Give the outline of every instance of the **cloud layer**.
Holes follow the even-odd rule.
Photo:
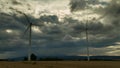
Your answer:
[[[14,9],[18,10],[25,13],[28,17],[32,23],[40,25],[38,26],[33,26],[32,29],[33,29],[32,34],[32,48],[33,52],[40,56],[42,55],[45,56],[69,55],[86,55],[86,48],[88,44],[86,42],[86,21],[88,25],[88,27],[87,25],[89,36],[89,42],[91,55],[116,55],[117,52],[118,54],[119,49],[110,49],[111,45],[113,47],[117,47],[119,48],[117,43],[115,42],[119,42],[120,38],[119,31],[119,20],[119,0],[117,1],[110,1],[104,2],[106,1],[92,0],[71,0],[69,6],[69,0],[62,1],[58,0],[11,0],[13,1],[7,0],[1,0],[0,9],[0,37],[0,58],[15,57],[22,56],[27,55],[28,41],[28,34],[30,33],[23,34],[25,30],[28,25],[28,23],[26,20],[24,15],[22,14],[17,13]],[[90,9],[88,10],[96,13],[90,13],[89,15],[97,14],[99,16],[104,16],[99,20],[96,18],[91,19],[87,21],[88,20],[84,20],[77,18],[76,20],[77,15],[73,13],[73,15],[70,11],[69,7],[71,7],[71,12],[75,12],[73,11],[84,12],[85,17],[87,15],[86,10]],[[97,6],[101,5],[105,7],[100,7],[94,8],[90,6],[93,5]],[[16,56],[11,55],[16,54]],[[107,15],[103,15],[101,14],[106,14]],[[93,52],[96,50],[96,53]],[[54,7],[52,6],[57,5]],[[83,16],[79,17],[82,18],[82,17]]]

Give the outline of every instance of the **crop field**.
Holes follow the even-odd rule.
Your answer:
[[[34,61],[30,62],[13,62],[5,61],[1,61],[0,64],[0,68],[120,68],[120,61],[89,61],[91,62],[83,61],[42,61],[32,62]]]

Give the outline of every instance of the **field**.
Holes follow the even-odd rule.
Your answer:
[[[83,61],[44,61],[30,62],[13,62],[1,61],[0,64],[0,68],[120,68],[120,61],[89,61],[91,62]]]

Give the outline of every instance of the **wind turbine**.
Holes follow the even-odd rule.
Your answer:
[[[88,21],[87,19],[86,26],[86,31],[85,29],[86,34],[86,38],[87,46],[87,60],[90,61],[90,55],[89,48],[89,44],[88,31]]]
[[[19,13],[23,15],[24,15],[25,18],[28,24],[27,28],[24,33],[26,33],[29,29],[29,41],[28,54],[28,61],[31,61],[31,55],[32,53],[31,48],[32,44],[31,46],[32,38],[32,26],[40,26],[42,25],[34,24],[32,23],[27,15],[23,12],[19,11],[15,9],[12,10],[14,10],[18,13]]]
[[[31,53],[32,55],[31,47],[32,35],[32,25],[34,24],[30,23],[29,22],[28,28],[27,26],[26,33],[29,29],[29,42],[28,55],[28,61],[31,61]]]

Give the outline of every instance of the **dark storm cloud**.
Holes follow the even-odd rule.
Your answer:
[[[120,16],[120,10],[119,12],[120,8],[120,2],[119,4],[120,1],[118,0],[113,0],[109,3],[110,4],[106,6],[106,7],[102,9],[98,9],[101,10],[100,13],[102,15],[104,16],[104,20],[106,24],[108,24],[110,30],[115,29],[114,30],[113,34],[114,33],[116,33],[118,36],[118,33],[120,33],[118,30],[120,29],[119,26],[120,26],[119,22],[120,24],[120,18],[119,20]],[[110,32],[112,33],[112,31]],[[99,11],[98,12],[99,14]],[[103,15],[103,14],[104,14],[105,15]],[[107,29],[107,28],[106,27],[106,29]],[[112,28],[113,29],[111,29],[111,28]]]
[[[95,21],[89,21],[87,25],[88,29],[88,31],[92,34],[107,34],[112,33],[108,30],[112,30],[111,31],[117,28],[114,27],[114,25],[104,25],[102,22],[98,21],[93,22]]]
[[[71,0],[70,5],[71,11],[84,10],[87,4],[85,0]]]
[[[114,30],[114,27],[116,26],[112,25],[105,25],[101,22],[99,21],[91,20],[87,22],[87,26],[88,30],[91,34],[102,34],[109,33],[109,30]],[[76,19],[70,18],[65,18],[64,20],[65,24],[67,21],[68,25],[65,25],[68,27],[68,31],[71,27],[73,29],[70,31],[74,31],[72,33],[76,34],[76,33],[80,34],[80,33],[85,32],[86,28],[86,21],[80,21]],[[74,32],[75,32],[75,33],[74,33]]]
[[[71,42],[57,41],[46,41],[49,43],[44,43],[43,46],[39,46],[38,48],[35,48],[35,50],[39,50],[42,52],[36,51],[37,52],[40,54],[49,56],[53,56],[66,55],[70,55],[68,54],[72,55],[72,52],[74,54],[79,52],[79,50],[82,50],[85,46],[86,48],[86,43],[85,42],[87,41],[82,40],[84,41],[76,42]],[[77,44],[76,45],[76,43],[77,43]],[[47,53],[48,52],[50,53]]]
[[[96,8],[98,9],[94,11],[102,16],[100,17],[105,19],[105,22],[109,22],[110,23],[114,22],[115,23],[116,21],[116,24],[118,20],[119,22],[120,9],[120,2],[119,4],[120,1],[118,0],[113,0],[109,2],[108,2],[105,7],[101,8],[102,7],[98,8]],[[109,19],[109,20],[108,21],[108,19]]]
[[[6,37],[5,35],[4,39],[1,39],[0,38],[1,43],[0,41],[1,48],[0,46],[0,52],[9,52],[23,49],[27,49],[27,46],[28,44],[26,40],[22,39],[18,38],[20,39],[16,38],[13,38],[16,36]],[[4,36],[3,34],[2,36]],[[9,36],[9,35],[8,34],[8,36]],[[1,35],[0,37],[1,38]],[[17,35],[17,37],[18,37],[18,36]]]
[[[1,29],[7,29],[7,28],[10,29],[8,28],[14,29],[19,28],[17,29],[22,29],[22,27],[23,27],[21,23],[20,23],[16,20],[15,20],[13,16],[5,13],[0,13],[0,21]],[[9,21],[9,22],[8,23],[8,21]],[[5,28],[3,28],[3,27],[4,27]]]
[[[105,6],[107,7],[103,8],[96,8],[100,10],[96,12],[98,13],[99,12],[101,12],[100,16],[101,15],[102,17],[100,18],[104,19],[104,23],[97,21],[93,22],[95,21],[89,21],[88,24],[89,40],[91,44],[91,45],[95,45],[92,47],[106,47],[110,45],[112,45],[116,42],[118,41],[118,43],[120,39],[119,38],[120,35],[118,34],[120,33],[119,30],[120,29],[119,26],[119,21],[120,23],[119,17],[120,19],[119,14],[119,9],[120,3],[119,5],[119,0],[118,0],[113,1],[115,0],[111,1],[108,5],[108,3],[105,3]],[[83,5],[81,4],[82,0],[75,0],[73,1],[71,0],[70,4],[72,13],[74,11],[80,10],[84,10],[87,6],[88,7],[88,5],[86,5],[86,3],[90,4],[91,3],[88,3],[89,1],[87,2],[88,1],[84,2],[86,1],[82,2],[84,3]],[[78,25],[78,24],[74,26],[74,32],[78,32],[80,34],[79,30],[80,31],[81,28],[79,27],[84,27],[84,30],[85,30],[85,24],[83,24],[84,26]],[[103,2],[96,2],[96,4],[102,4],[103,6]],[[86,31],[82,31],[81,32],[82,33]],[[93,5],[95,5],[94,3]],[[82,5],[79,5],[80,4]],[[92,37],[93,36],[95,37]]]
[[[43,32],[41,33],[35,33],[33,30],[32,35],[32,50],[40,55],[59,55],[66,54],[64,55],[71,54],[71,53],[76,55],[79,54],[85,54],[85,52],[82,53],[82,49],[84,52],[87,45],[85,37],[86,37],[86,26],[85,21],[80,21],[71,17],[65,17],[63,21],[60,22],[58,17],[55,15],[42,15],[42,16],[38,18],[34,17],[34,15],[26,13],[32,23],[42,25],[37,27]],[[0,25],[2,25],[0,31],[0,41],[1,49],[0,47],[1,52],[16,51],[21,50],[22,52],[27,50],[28,42],[28,31],[23,38],[23,33],[29,23],[26,20],[24,15],[16,13],[11,14],[7,13],[1,13],[0,18]],[[119,22],[119,18],[115,17],[118,19],[113,19],[113,17],[108,17],[113,15],[111,14],[112,15],[109,14],[109,16],[105,18],[113,21],[107,22],[105,22],[110,24],[104,24],[103,22],[91,20],[92,21],[88,21],[88,25],[89,39],[90,47],[97,48],[103,48],[112,45],[114,45],[115,42],[119,42],[119,36],[120,38],[119,32],[120,34],[119,29],[120,29],[118,26],[120,25]],[[72,11],[80,9],[85,9],[87,5],[92,3],[95,4],[98,4],[98,2],[94,0],[91,0],[91,1],[83,0],[73,0],[74,6],[71,5],[72,9],[73,7]],[[67,35],[71,35],[71,37],[76,38],[81,38],[77,40],[78,41],[74,40],[70,41],[66,39],[64,41],[63,38]],[[13,34],[12,32],[11,34],[6,32],[7,29],[13,30]],[[80,1],[82,4],[83,5],[75,5],[76,3],[78,4],[78,2],[74,2],[76,1]],[[18,34],[14,33],[16,30]],[[117,6],[117,8],[115,10],[119,8]],[[113,14],[116,16],[117,14]],[[113,12],[116,13],[117,11]],[[92,1],[94,1],[94,3],[93,3]],[[77,8],[74,7],[78,6],[77,7]],[[112,12],[113,11],[109,12],[112,13]],[[102,13],[104,12],[99,12]],[[81,2],[83,1],[83,3]],[[69,37],[68,39],[70,39]],[[82,7],[79,7],[80,6]],[[119,12],[118,14],[119,15]]]
[[[12,0],[12,4],[17,5],[22,5],[22,3],[16,0]]]
[[[48,28],[46,27],[48,29],[43,29],[44,31],[43,32],[48,34],[49,35],[55,34],[53,35],[58,34],[62,34],[62,31],[59,26],[53,26]]]
[[[68,34],[73,35],[71,36],[75,37],[73,36],[81,38],[85,37],[85,26],[85,22],[76,20],[77,19],[69,18],[65,18],[63,22],[60,22],[58,23],[58,21],[57,17],[55,18],[53,18],[52,21],[57,21],[57,22],[53,22],[57,25],[47,26],[46,27],[44,23],[40,28],[43,32],[43,34],[37,34],[37,35],[33,33],[33,38],[32,36],[33,43],[32,41],[33,47],[34,49],[34,46],[46,49],[54,49],[55,51],[55,48],[66,49],[65,51],[68,51],[66,52],[62,52],[65,54],[70,53],[68,52],[72,52],[66,50],[72,49],[74,50],[72,50],[73,52],[71,53],[76,52],[80,49],[85,48],[86,48],[86,41],[85,39],[77,41],[78,42],[70,42],[62,41],[62,40],[66,34],[66,33],[63,32],[68,32]],[[88,29],[89,35],[93,35],[96,36],[94,39],[89,38],[91,44],[95,46],[90,46],[93,47],[105,47],[118,41],[119,40],[118,38],[114,38],[114,37],[110,39],[107,39],[111,34],[114,29],[115,31],[114,25],[111,26],[102,24],[101,22],[97,22],[89,21],[89,25]],[[13,37],[14,33],[13,35],[8,34],[2,30],[0,30],[4,32],[2,33],[1,31],[2,36],[1,37],[1,45],[5,45],[5,47],[2,47],[4,48],[0,50],[6,51],[13,51],[17,50],[17,48],[25,49],[24,45],[27,45],[28,42],[27,39],[22,38],[21,36],[17,35]],[[11,28],[12,30],[13,26],[9,26],[12,25],[16,24],[15,26],[22,26],[20,27],[22,28],[13,27],[17,29],[23,31],[23,28],[25,31],[25,28],[24,23],[28,24],[25,22],[25,17],[21,15],[22,16],[16,16],[16,18],[11,18],[12,17],[11,15],[3,14],[4,15],[0,17],[4,17],[3,21],[1,18],[1,22],[6,22],[6,23],[0,23],[3,24],[3,25],[7,23],[8,24],[10,24],[5,26],[8,27],[8,25],[10,30]],[[45,20],[47,16],[46,15],[45,19],[41,18],[37,19],[28,15],[30,17],[31,21],[36,23],[37,24],[46,22],[46,21],[47,20]],[[5,20],[9,18],[14,20],[15,19],[15,21],[9,22],[9,23]],[[16,41],[15,42],[12,40],[10,41],[9,39],[14,39],[16,40],[16,37],[19,37],[18,41]],[[97,39],[103,36],[105,36],[105,38],[103,39],[99,39],[101,40]],[[62,50],[57,50],[57,53],[60,53],[61,51]],[[25,41],[27,42],[25,42],[21,41],[21,43],[19,39],[21,39]],[[84,34],[82,37],[81,34],[81,33]],[[13,45],[12,47],[8,47],[11,45]],[[2,27],[5,29],[8,29],[4,27]],[[52,52],[54,51],[51,51],[51,54],[53,54]],[[3,49],[6,47],[6,49],[4,50]],[[97,35],[101,35],[99,36],[97,37]],[[50,22],[51,21],[47,21],[48,22]],[[52,22],[50,23],[54,24]],[[64,24],[65,22],[67,24]],[[78,50],[76,49],[77,47],[78,49]],[[38,22],[41,21],[43,22]],[[7,40],[8,38],[8,41],[5,40]],[[5,43],[8,42],[10,43]],[[23,21],[21,21],[22,19]],[[19,23],[17,24],[15,23]],[[60,23],[64,23],[62,24]],[[110,29],[111,31],[109,31]],[[119,36],[118,34],[117,36]],[[19,25],[20,24],[22,25]],[[45,41],[42,41],[43,40]],[[114,40],[116,41],[113,41]]]
[[[32,16],[27,14],[28,19],[29,17],[30,22],[28,22],[25,16],[21,14],[18,13],[18,17],[17,14],[13,15],[13,18],[17,21],[26,26],[27,25],[31,22],[34,24],[34,23],[38,23],[39,22],[35,20],[38,20],[36,19]],[[20,15],[20,16],[19,17],[19,15]]]
[[[29,44],[26,43],[28,43],[28,39],[26,39],[27,37],[25,34],[23,38],[23,33],[25,30],[28,24],[29,24],[26,20],[24,15],[20,15],[20,17],[18,13],[18,15],[16,14],[10,15],[5,13],[1,13],[0,16],[0,22],[1,26],[0,33],[1,37],[0,35],[0,45],[4,46],[5,47],[1,47],[1,51],[3,52],[4,51],[14,51],[18,49],[19,48],[24,49],[24,46]],[[42,26],[41,31],[42,29],[45,35],[35,34],[33,31],[33,35],[36,35],[31,39],[35,40],[33,39],[38,39],[36,40],[37,42],[33,45],[38,45],[42,42],[38,43],[40,42],[38,40],[40,39],[45,40],[49,40],[53,39],[54,41],[55,37],[53,36],[59,34],[58,36],[59,38],[60,33],[62,33],[62,32],[59,27],[55,26],[49,27],[45,27],[44,22],[47,22],[45,21],[53,23],[58,23],[58,19],[57,16],[53,15],[54,16],[45,16],[45,18],[42,17],[42,18],[37,19],[32,16],[28,15],[27,16],[29,17],[30,21],[34,23],[35,24],[40,24],[38,23],[42,24],[41,23],[44,25],[40,26],[41,28]],[[15,32],[9,33],[6,32],[7,28],[8,30],[17,31],[18,34],[13,33]],[[45,19],[48,18],[49,18],[49,20]],[[20,41],[23,40],[25,41]],[[49,30],[46,30],[47,29]],[[21,33],[18,33],[19,32]],[[52,36],[49,36],[50,35]],[[5,48],[7,49],[4,49]]]
[[[89,20],[87,24],[88,24],[87,29],[88,27],[88,32],[89,40],[92,45],[92,46],[89,47],[106,47],[111,45],[120,40],[119,38],[120,34],[119,36],[120,31],[119,33],[119,27],[116,27],[120,25],[118,25],[110,23],[112,24],[109,24],[105,25],[105,24],[99,21]],[[69,23],[69,25],[67,25],[68,29],[73,29],[67,34],[69,34],[74,37],[78,37],[81,38],[85,37],[86,31],[86,22],[83,21],[79,21],[75,19],[71,18],[67,18],[67,20],[65,17],[66,21],[64,21]]]
[[[72,12],[75,11],[88,9],[89,5],[97,5],[102,3],[104,2],[99,2],[99,0],[70,0],[70,4],[69,2],[70,6],[70,8]]]
[[[75,23],[79,23],[79,20],[75,19],[74,19],[71,17],[65,17],[64,19],[64,23],[73,23],[74,24]]]
[[[102,39],[101,41],[97,42],[93,42],[91,43],[91,47],[99,48],[103,47],[107,47],[113,45],[111,46],[116,46],[115,42],[116,42],[120,41],[119,37],[120,39],[120,36],[116,36],[118,37],[111,38],[107,37],[106,39]]]
[[[58,21],[58,17],[55,15],[45,15],[41,16],[39,20],[42,22],[47,22],[56,23],[60,22]]]
[[[0,53],[11,52],[11,51],[22,50],[27,50],[27,47],[19,46],[8,46],[4,47],[1,47],[0,49]]]
[[[51,44],[47,43],[45,44],[47,48],[74,48],[75,46],[75,48],[79,47],[84,48],[86,44],[86,41],[84,40],[80,40],[82,41],[76,41],[78,42],[72,41],[67,41],[69,42],[61,41],[51,42]],[[48,40],[48,42],[49,42],[49,41]]]
[[[4,13],[0,13],[0,42],[1,48],[0,46],[1,49],[0,50],[3,51],[3,50],[6,51],[16,50],[20,47],[24,46],[25,44],[26,43],[20,40],[21,39],[21,35],[22,35],[25,28],[23,24],[19,21],[17,20],[11,15]],[[6,31],[9,30],[13,32],[9,33]]]
[[[98,11],[96,10],[97,13],[104,14],[104,17],[110,17],[111,19],[111,17],[115,18],[113,17],[118,18],[119,17],[120,11],[120,2],[119,4],[120,1],[118,0],[113,0],[109,2],[106,6],[107,7],[102,8],[98,8]]]

